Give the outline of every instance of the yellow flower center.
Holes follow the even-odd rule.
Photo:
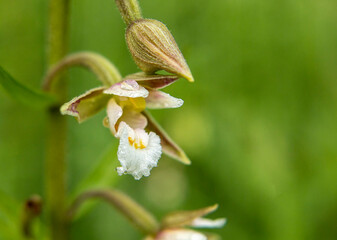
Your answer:
[[[130,108],[138,112],[140,112],[144,110],[146,106],[146,104],[145,99],[140,97],[138,98],[133,98],[119,97],[119,105],[123,108]]]
[[[130,137],[128,137],[129,144],[132,146],[134,146],[135,149],[143,149],[147,147],[143,144],[142,140],[140,140],[139,143],[135,142],[135,140]]]

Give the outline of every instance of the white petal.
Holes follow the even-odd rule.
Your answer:
[[[148,134],[142,129],[138,129],[134,130],[128,126],[125,122],[121,122],[118,129],[117,137],[120,137],[120,142],[117,154],[121,167],[116,168],[119,175],[126,174],[131,174],[137,181],[143,176],[149,176],[152,168],[157,166],[158,160],[160,159],[162,150],[160,143],[160,139],[155,133],[151,132]]]
[[[109,127],[113,135],[116,135],[116,126],[115,126],[119,118],[122,116],[123,112],[122,108],[119,106],[113,98],[111,98],[108,103],[107,109],[107,113],[108,119]]]
[[[171,108],[177,108],[183,105],[184,101],[181,99],[173,97],[166,93],[160,91],[154,90],[150,90],[148,97],[146,99],[146,107],[152,109]]]
[[[207,237],[203,234],[199,232],[187,229],[174,229],[170,230],[165,230],[158,235],[155,239],[158,240],[207,240]]]
[[[127,97],[135,98],[139,97],[143,97],[143,98],[147,97],[149,93],[148,92],[145,88],[141,86],[134,80],[124,80],[124,81],[116,83],[104,91],[105,94],[110,94]]]
[[[224,218],[217,219],[213,220],[205,218],[198,218],[194,220],[191,225],[192,227],[201,228],[222,228],[226,223],[226,219]]]

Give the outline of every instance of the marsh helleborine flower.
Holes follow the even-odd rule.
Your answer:
[[[168,215],[162,220],[161,225],[161,230],[154,236],[148,236],[145,240],[206,240],[208,239],[207,235],[201,232],[197,231],[188,228],[186,227],[203,228],[220,228],[224,226],[227,220],[223,218],[213,220],[204,218],[202,217],[216,210],[219,205],[214,205],[212,206],[201,209],[189,211],[184,211],[174,212]]]
[[[184,78],[191,82],[194,81],[193,77],[189,68],[171,33],[164,24],[159,21],[152,19],[138,19],[129,25],[126,31],[126,41],[129,49],[136,63],[141,70],[148,74],[152,74],[159,70],[164,70],[170,73],[172,73]]]
[[[107,117],[103,122],[106,127],[109,127],[113,135],[121,140],[120,142],[117,155],[121,165],[117,170],[119,175],[126,173],[132,175],[137,180],[144,176],[149,176],[152,168],[156,166],[161,154],[162,150],[169,155],[183,162],[188,164],[189,160],[184,153],[167,135],[156,123],[149,114],[145,112],[145,108],[153,109],[166,108],[175,108],[179,107],[183,104],[183,100],[175,98],[159,90],[177,80],[177,76],[151,75],[146,75],[141,73],[128,76],[121,81],[110,86],[94,88],[65,104],[61,108],[61,113],[74,116],[81,123],[107,106]]]

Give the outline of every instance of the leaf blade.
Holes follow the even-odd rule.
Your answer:
[[[29,106],[39,108],[43,108],[51,105],[55,103],[55,99],[51,96],[47,94],[40,91],[30,89],[17,81],[6,71],[0,66],[0,85],[5,91],[9,95],[14,99],[15,99],[24,104]]]

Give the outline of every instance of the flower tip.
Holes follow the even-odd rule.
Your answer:
[[[179,158],[176,159],[178,160],[182,163],[186,165],[191,165],[192,162],[191,161],[184,152],[180,152],[179,154]]]
[[[184,163],[186,165],[191,165],[192,162],[191,161],[189,158],[185,157],[186,158],[181,158],[182,163]]]
[[[217,224],[218,222],[218,226],[216,227],[220,228],[224,227],[227,223],[227,219],[225,218],[222,218],[214,220],[216,221]]]
[[[77,111],[71,108],[71,105],[67,104],[63,104],[65,105],[62,105],[60,109],[60,113],[63,115],[69,115],[75,117],[79,124],[80,123],[81,123],[85,120],[83,119],[82,119]]]
[[[217,210],[219,206],[220,205],[216,203],[216,204],[213,205],[208,207],[207,213],[209,213],[213,212]]]
[[[191,83],[195,81],[191,72],[190,71],[190,70],[187,71],[180,74],[181,76],[182,77],[186,79],[187,81],[191,82]]]

